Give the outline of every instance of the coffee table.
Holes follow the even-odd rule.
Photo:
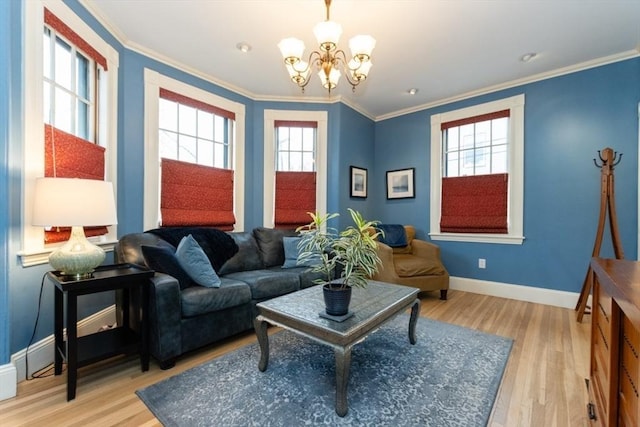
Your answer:
[[[254,321],[254,325],[261,351],[259,369],[264,372],[267,368],[269,357],[269,343],[267,331],[268,324],[276,325],[312,339],[334,349],[336,368],[336,413],[342,417],[348,413],[347,392],[352,347],[363,340],[382,325],[397,315],[411,308],[411,314],[408,327],[409,340],[412,345],[416,343],[415,329],[419,313],[420,301],[417,297],[418,289],[404,286],[374,281],[370,281],[367,288],[353,288],[350,310],[355,314],[341,323],[321,317],[319,313],[325,311],[321,285],[319,285],[265,301],[257,304],[259,314]]]

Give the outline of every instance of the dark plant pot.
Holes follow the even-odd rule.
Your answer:
[[[342,316],[348,313],[352,290],[350,286],[347,286],[343,288],[341,284],[332,284],[330,283],[323,286],[323,292],[326,310],[326,314],[333,316]]]

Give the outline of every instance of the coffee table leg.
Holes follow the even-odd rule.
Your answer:
[[[263,372],[267,369],[269,358],[269,344],[267,330],[268,325],[266,321],[262,320],[259,316],[254,319],[254,327],[260,347],[261,351],[261,355],[258,367],[261,372]]]
[[[415,333],[417,321],[419,315],[420,307],[420,300],[416,299],[411,309],[410,321],[409,324],[409,340],[412,345],[417,342],[416,334]]]
[[[343,418],[348,412],[347,389],[351,359],[351,347],[346,348],[335,348],[336,372],[336,414]]]

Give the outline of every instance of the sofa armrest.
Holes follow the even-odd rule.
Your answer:
[[[440,265],[446,273],[446,270],[443,265],[441,259],[441,252],[440,247],[432,243],[422,240],[414,239],[411,243],[413,255],[430,261]]]
[[[378,272],[371,278],[374,280],[391,283],[397,283],[398,276],[396,272],[393,260],[393,252],[392,248],[385,244],[380,242],[376,242],[377,246],[377,253],[382,263],[378,267]]]
[[[173,277],[169,275],[156,272],[155,276],[151,280],[151,285],[149,291],[149,322],[150,350],[152,355],[162,363],[170,360],[181,354],[181,306],[180,287],[178,281]]]

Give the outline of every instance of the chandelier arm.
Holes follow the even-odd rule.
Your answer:
[[[344,75],[345,79],[349,82],[353,89],[364,79],[358,80],[359,79],[353,80],[351,76],[351,72],[360,69],[361,65],[355,68],[349,67],[349,63],[347,59],[346,53],[341,48],[334,53],[333,58],[333,64],[337,67],[339,66],[344,71]]]

